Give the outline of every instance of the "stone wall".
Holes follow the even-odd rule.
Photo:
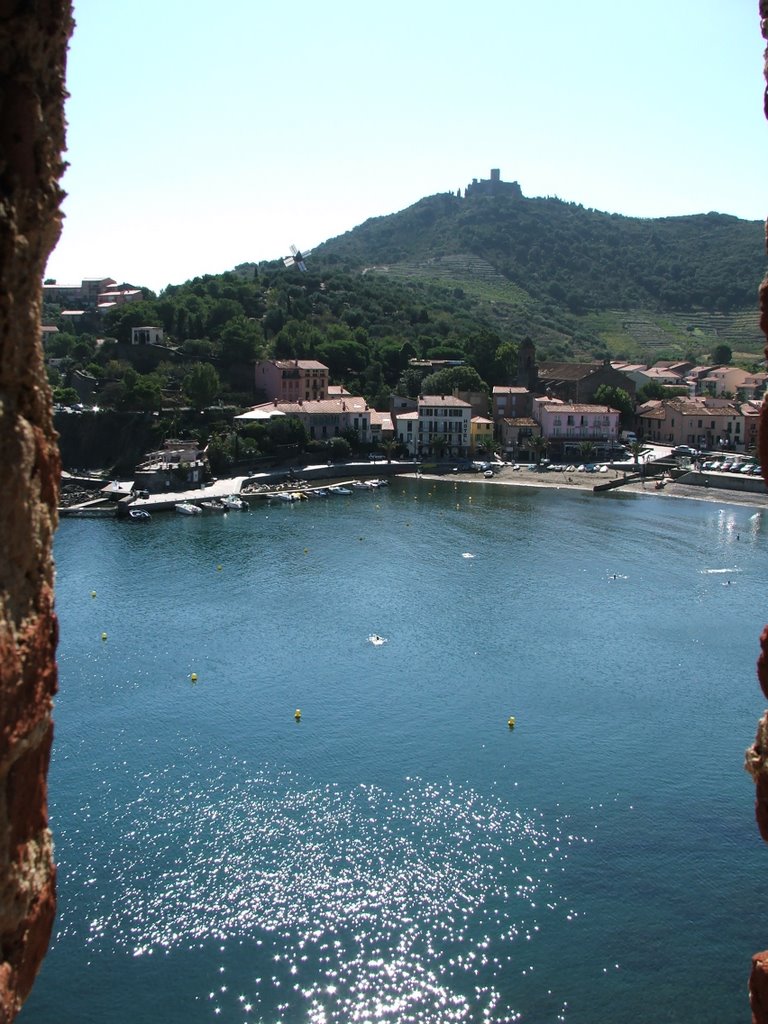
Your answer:
[[[753,776],[756,786],[756,817],[759,830],[763,839],[768,843],[768,710],[759,721],[755,743],[746,751],[746,768]],[[768,950],[753,955],[749,989],[753,1024],[768,1024]],[[764,403],[761,409],[758,434],[758,451],[764,479],[768,486],[768,406]],[[760,636],[760,653],[757,664],[757,675],[764,696],[768,700],[768,625]],[[760,324],[761,329],[768,340],[768,275],[759,287]],[[768,0],[759,0],[759,11],[763,38],[768,40]],[[764,94],[764,111],[768,118],[768,88]],[[768,49],[763,70],[768,82]],[[766,235],[768,244],[768,223],[766,223]],[[765,352],[768,359],[768,344]]]
[[[66,49],[72,26],[71,0],[0,0],[0,327],[0,461],[3,499],[0,503],[0,1023],[11,1022],[29,992],[48,943],[55,910],[54,869],[47,815],[46,775],[52,740],[52,699],[56,689],[56,622],[53,603],[52,536],[56,521],[59,463],[40,342],[41,285],[47,258],[59,235],[64,114]]]

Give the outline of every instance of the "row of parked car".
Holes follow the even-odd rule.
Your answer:
[[[702,469],[723,472],[741,473],[747,475],[761,475],[761,468],[758,463],[751,461],[745,461],[738,459],[714,459],[702,462]]]

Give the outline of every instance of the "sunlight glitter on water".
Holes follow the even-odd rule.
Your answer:
[[[369,1020],[468,1021],[492,1014],[496,1022],[519,1019],[499,987],[501,978],[528,968],[532,950],[526,944],[554,913],[560,923],[574,914],[560,888],[558,870],[578,836],[568,834],[565,821],[550,822],[465,787],[408,779],[399,795],[366,784],[347,789],[335,785],[311,786],[292,772],[267,770],[247,776],[229,764],[205,781],[168,771],[134,781],[135,799],[118,809],[107,786],[100,808],[87,808],[78,845],[88,856],[78,869],[92,881],[87,943],[95,950],[119,946],[139,956],[223,941],[222,973],[227,972],[227,951],[234,942],[251,949],[254,983],[249,993],[210,993],[211,1006],[220,1010],[239,994],[262,1013],[302,1012],[310,1022]],[[102,816],[122,818],[122,842],[107,850],[100,845]],[[63,906],[61,925],[67,931],[68,908]]]

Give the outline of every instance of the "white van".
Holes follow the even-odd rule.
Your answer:
[[[622,441],[629,443],[637,442],[638,439],[636,433],[632,431],[622,431],[620,435]]]

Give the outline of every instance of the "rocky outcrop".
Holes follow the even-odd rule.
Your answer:
[[[756,790],[756,817],[759,830],[763,839],[768,843],[768,710],[759,721],[755,743],[747,750],[745,766],[755,780]],[[753,1024],[768,1024],[768,950],[753,955],[749,986]],[[758,439],[758,447],[763,476],[768,487],[768,407],[764,402],[760,415]],[[764,696],[768,699],[768,625],[760,636],[760,653],[757,665],[757,675]],[[768,275],[762,282],[759,289],[760,325],[764,335],[768,340]],[[759,8],[763,38],[768,41],[768,0],[760,0]],[[764,95],[764,111],[768,119],[768,87]],[[763,70],[768,82],[768,49]],[[768,222],[766,228],[766,248],[768,252]],[[766,358],[768,358],[768,345],[766,345]]]
[[[40,342],[41,283],[49,253],[59,236],[64,115],[66,49],[72,26],[71,0],[0,0],[0,353],[0,461],[4,498],[0,505],[0,1024],[12,1020],[29,992],[48,943],[55,910],[54,868],[48,823],[46,778],[52,739],[52,699],[56,689],[56,623],[53,598],[52,534],[55,529],[59,463]]]

